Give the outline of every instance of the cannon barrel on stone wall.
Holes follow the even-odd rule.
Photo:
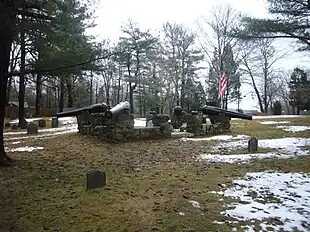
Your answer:
[[[60,112],[56,114],[56,117],[71,117],[80,115],[82,112],[95,113],[103,113],[110,109],[109,108],[106,103],[98,103],[96,104],[95,104],[85,107],[72,110],[69,110],[64,112]]]
[[[238,118],[248,120],[252,120],[252,116],[247,114],[241,113],[236,112],[227,110],[217,107],[206,105],[202,107],[202,113],[208,115],[223,115],[228,116],[232,118]]]
[[[125,102],[121,102],[109,110],[105,113],[106,118],[110,119],[119,115],[127,111],[129,111],[130,107],[130,105],[126,100]]]

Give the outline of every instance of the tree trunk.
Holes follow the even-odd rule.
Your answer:
[[[133,92],[135,88],[135,85],[132,86],[132,84],[130,81],[129,86],[129,93],[130,109],[130,113],[133,114],[134,114],[134,101]]]
[[[121,83],[121,79],[122,73],[121,66],[119,66],[119,74],[118,81],[117,96],[117,103],[121,102],[120,101],[120,97]],[[123,94],[123,91],[122,92]]]
[[[63,112],[64,108],[64,98],[65,92],[64,94],[65,88],[65,86],[63,78],[60,78],[60,83],[59,98],[59,112]]]
[[[179,91],[179,87],[180,86],[176,85],[175,90],[176,105],[179,106],[180,106],[180,102]]]
[[[91,74],[90,87],[90,92],[89,90],[90,96],[90,105],[94,104],[93,103],[93,73],[91,70]]]
[[[20,74],[19,93],[19,126],[23,128],[26,126],[25,115],[24,102],[25,104],[25,58],[26,54],[25,43],[25,19],[24,15],[22,15],[21,24],[21,30],[20,34],[21,40],[21,55]]]
[[[139,82],[139,112],[140,118],[142,115],[143,107],[142,104],[143,106],[142,101],[141,86],[141,85]]]
[[[264,113],[267,114],[268,112],[268,106],[269,106],[267,93],[268,81],[268,65],[267,60],[265,60],[264,69],[264,92],[263,99],[264,109]]]
[[[295,115],[296,113],[296,107],[294,106],[292,106],[292,115]]]
[[[6,106],[9,105],[10,97],[12,86],[12,77],[10,77],[9,76],[7,85],[6,100]]]
[[[42,93],[42,77],[40,73],[37,74],[36,85],[36,117],[40,117],[41,115],[41,109]]]
[[[228,102],[229,90],[229,83],[227,79],[227,88],[225,98],[224,107],[227,111],[228,106]]]
[[[73,93],[73,89],[71,81],[68,77],[66,83],[67,84],[68,98],[68,108],[73,108],[74,106]]]
[[[254,89],[256,95],[259,102],[260,111],[263,113],[264,113],[263,100],[262,102],[261,96],[255,82],[253,75],[250,75],[252,81],[252,85]]]
[[[126,85],[126,92],[124,95],[124,89],[123,85],[122,88],[121,91],[122,89],[121,94],[121,100],[122,102],[125,98],[127,100],[128,90],[128,85]],[[125,94],[125,97],[124,96]]]
[[[46,88],[47,95],[46,99],[47,97],[46,102],[47,108],[52,108],[52,99],[53,95],[52,91],[48,88]]]
[[[186,80],[182,79],[181,86],[181,91],[180,95],[181,93],[180,100],[180,105],[183,109],[185,105],[184,101],[185,95],[185,81]]]
[[[56,87],[55,96],[54,95],[55,101],[54,102],[55,108],[58,108],[59,106],[60,93],[60,89],[57,85]]]
[[[291,113],[290,106],[288,101],[285,101],[286,108],[287,110],[287,114],[290,115]]]
[[[147,107],[146,101],[144,96],[143,98],[143,116],[147,115],[146,114],[146,108],[150,106],[148,105]],[[146,92],[145,85],[143,85],[143,93],[145,93]],[[158,101],[157,98],[158,97],[155,97],[156,103]]]
[[[3,2],[3,0],[0,4],[0,63],[0,166],[9,166],[11,161],[15,161],[9,157],[6,153],[4,149],[4,141],[3,137],[4,119],[6,100],[6,95],[8,76],[8,71],[10,59],[10,55],[11,47],[14,35],[14,28],[16,24],[16,17],[15,12],[12,12],[12,9],[8,5],[7,1]]]
[[[109,105],[110,105],[110,87],[108,84],[106,87],[106,104]]]
[[[98,98],[99,94],[98,93],[98,83],[96,83],[95,97],[95,101],[96,105],[98,102]]]

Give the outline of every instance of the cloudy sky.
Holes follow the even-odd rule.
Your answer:
[[[220,4],[230,4],[235,10],[257,17],[268,17],[268,12],[266,6],[266,1],[262,0],[191,0],[187,1],[183,0],[159,0],[155,1],[139,0],[97,0],[98,4],[96,8],[96,20],[97,26],[88,32],[97,37],[97,40],[108,39],[112,42],[117,40],[121,34],[121,25],[127,22],[129,18],[138,23],[142,29],[150,29],[154,32],[162,27],[162,23],[169,21],[183,24],[197,32],[197,19],[203,17],[208,18],[213,7]],[[293,53],[289,41],[282,41],[277,44],[277,48],[281,51],[287,50],[291,51],[287,57],[277,64],[278,68],[287,70],[292,69],[297,65],[307,67],[307,63],[310,59],[304,55]],[[256,109],[257,105],[256,100],[251,98],[250,93],[241,103],[241,109]],[[248,93],[251,89],[247,86],[241,86],[244,94]],[[230,107],[236,108],[236,104],[230,104]]]

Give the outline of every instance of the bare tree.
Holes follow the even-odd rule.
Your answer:
[[[247,83],[251,85],[254,91],[258,101],[261,112],[267,113],[270,106],[272,102],[277,95],[280,87],[278,83],[280,78],[279,71],[274,68],[275,64],[287,54],[283,53],[280,53],[275,50],[272,39],[263,39],[261,40],[257,40],[244,43],[244,48],[242,51],[242,67],[243,75],[247,77],[248,82]]]
[[[208,77],[212,79],[207,81],[207,85],[209,85],[209,90],[212,89],[216,91],[218,87],[218,79],[221,74],[224,73],[228,76],[228,86],[223,103],[226,109],[228,102],[228,98],[231,94],[231,98],[240,98],[240,79],[237,73],[237,68],[240,60],[239,59],[239,40],[231,36],[232,31],[238,22],[238,16],[236,11],[229,5],[218,5],[211,10],[211,18],[210,20],[203,18],[197,21],[198,27],[201,34],[199,42],[206,56],[206,60],[210,67],[210,72],[214,74]],[[235,94],[231,92],[235,90]],[[233,99],[237,101],[241,99]]]

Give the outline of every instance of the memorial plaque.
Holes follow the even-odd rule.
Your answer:
[[[105,172],[98,171],[94,171],[86,174],[87,182],[87,189],[95,189],[100,188],[106,185],[106,177]]]
[[[252,138],[248,141],[248,152],[253,153],[257,152],[258,148],[258,140],[254,137]]]

